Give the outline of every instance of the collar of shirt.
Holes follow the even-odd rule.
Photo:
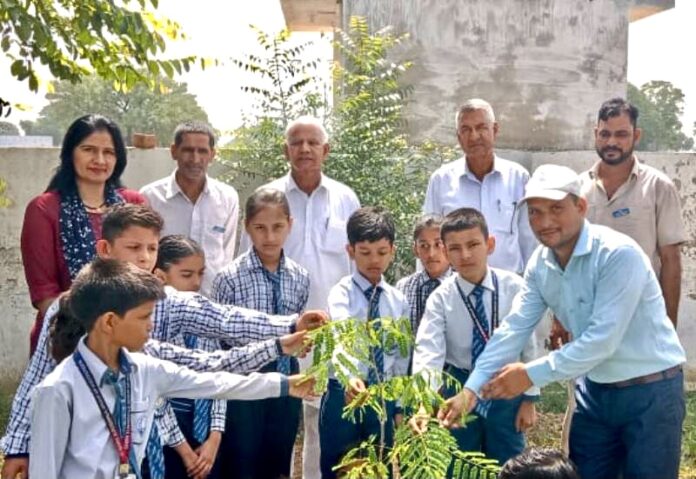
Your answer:
[[[255,248],[252,246],[246,259],[247,263],[247,267],[251,270],[268,270],[261,261]],[[277,270],[274,273],[278,273],[286,270],[285,256],[284,252],[285,251],[281,250],[281,255]]]
[[[305,194],[305,192],[301,190],[290,173],[286,175],[287,186],[286,190],[289,191],[296,190]],[[326,188],[325,184],[326,180],[325,176],[322,171],[319,184],[315,190],[312,193],[322,188]]]
[[[477,285],[472,283],[461,277],[458,273],[455,280],[459,285],[462,289],[466,296],[469,296]],[[490,267],[487,267],[486,274],[481,284],[484,288],[490,291],[494,291],[492,276]]]
[[[503,175],[505,172],[505,166],[503,162],[499,161],[499,157],[494,154],[493,167],[491,171],[485,176],[497,174],[498,175]],[[463,166],[463,170],[460,176],[464,176],[468,179],[473,181],[480,182],[476,177],[471,171],[468,166],[465,155],[462,159]]]
[[[581,231],[570,258],[591,254],[592,252],[592,238],[589,227],[590,223],[586,220],[584,220]],[[544,246],[541,252],[541,257],[548,268],[555,270],[562,270],[556,259],[555,255],[551,249]]]
[[[360,288],[364,292],[370,287],[374,285],[368,280],[360,273],[356,270],[352,275],[353,280]],[[382,276],[379,283],[374,286],[381,287],[384,292],[385,288],[385,284],[384,277]]]
[[[94,378],[99,383],[104,375],[108,367],[98,356],[87,347],[86,343],[87,335],[86,335],[79,339],[77,349],[83,358]],[[128,352],[122,347],[122,356],[125,360],[125,363],[121,365],[120,371],[130,374],[136,371],[137,365],[131,358]]]
[[[632,178],[636,178],[642,170],[643,166],[635,154],[633,157],[634,163],[631,171],[629,177]],[[590,177],[595,181],[599,178],[598,173],[599,167],[603,161],[599,160],[592,167],[588,172]]]
[[[170,175],[166,186],[165,193],[165,198],[168,200],[174,197],[178,194],[180,194],[185,197],[186,196],[180,187],[176,180],[176,174],[177,170],[173,170],[175,171]],[[210,183],[208,175],[206,175],[206,179],[205,186],[202,192],[202,195],[206,195],[210,193],[209,186]]]

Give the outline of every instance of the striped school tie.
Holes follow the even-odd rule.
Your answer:
[[[379,303],[380,297],[382,292],[382,288],[378,286],[371,286],[363,292],[368,302],[368,323],[376,319],[380,318]],[[378,347],[373,347],[371,351],[375,364],[368,372],[368,383],[373,384],[378,383],[384,372],[384,353],[382,345]],[[373,327],[379,334],[381,331],[381,326],[379,322],[374,322]]]
[[[196,399],[194,402],[193,436],[196,441],[202,444],[208,437],[210,428],[211,414],[212,400],[206,399]],[[185,335],[184,339],[186,347],[190,349],[194,349],[197,347],[198,339],[195,335]]]
[[[284,313],[282,303],[281,276],[280,272],[270,272],[264,268],[263,271],[266,278],[271,284],[272,288],[272,299],[273,309],[272,313],[277,315]],[[277,368],[277,372],[287,375],[291,374],[292,365],[290,356],[281,356],[276,360]]]
[[[490,337],[490,328],[484,305],[483,297],[485,290],[483,286],[477,285],[469,296],[474,296],[474,306],[475,312],[479,320],[480,325],[488,337]],[[476,361],[486,346],[486,339],[478,328],[474,326],[472,340],[472,357],[471,370],[474,370]],[[475,407],[475,412],[479,414],[481,417],[486,418],[491,405],[491,401],[479,399]]]

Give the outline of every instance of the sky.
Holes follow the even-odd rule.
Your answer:
[[[178,79],[188,83],[189,91],[196,95],[200,104],[207,112],[212,125],[223,131],[231,131],[242,123],[242,112],[250,107],[248,99],[239,89],[249,77],[231,65],[230,57],[239,57],[256,46],[255,34],[248,26],[253,23],[265,31],[276,31],[284,27],[284,21],[279,0],[254,0],[246,2],[215,0],[198,0],[194,3],[181,0],[159,1],[158,13],[180,23],[189,40],[168,46],[167,53],[174,56],[192,54],[223,59],[223,65],[202,70],[197,68]],[[632,23],[629,28],[628,81],[639,86],[650,80],[667,80],[683,90],[686,96],[686,102],[683,120],[687,134],[691,134],[693,124],[696,120],[696,67],[690,45],[696,45],[696,0],[676,0],[676,8]],[[15,111],[9,119],[16,124],[23,119],[35,119],[46,101],[43,97],[44,91],[39,95],[29,92],[26,84],[15,81],[9,74],[9,61],[0,55],[0,91],[3,97],[12,98],[13,102],[29,105],[30,110],[26,112]],[[311,55],[331,60],[333,52],[327,42],[320,42],[323,46],[313,51]],[[300,42],[318,38],[318,33],[294,33],[293,38]]]

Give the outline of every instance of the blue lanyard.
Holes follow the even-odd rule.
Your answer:
[[[488,342],[492,333],[499,326],[498,309],[499,298],[498,295],[498,281],[497,276],[494,271],[491,271],[492,280],[494,288],[492,294],[493,298],[492,303],[492,314],[491,325],[492,327],[490,333],[487,333],[483,325],[487,318],[479,318],[468,296],[464,294],[457,280],[454,281],[460,296],[475,326],[479,331],[484,340]]]
[[[132,442],[132,434],[130,417],[131,401],[131,389],[130,376],[125,373],[125,409],[126,425],[125,432],[123,436],[119,433],[115,420],[107,405],[105,400],[100,391],[99,388],[84,359],[79,351],[73,352],[73,358],[81,374],[88,386],[95,400],[117,450],[119,458],[119,477],[126,479],[130,472],[129,455]]]

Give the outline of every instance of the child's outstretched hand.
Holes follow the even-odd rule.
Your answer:
[[[409,427],[414,433],[418,435],[422,434],[426,432],[428,423],[430,419],[430,415],[421,404],[417,413],[409,419],[408,423]]]
[[[363,380],[357,377],[349,378],[349,386],[345,390],[345,404],[349,404],[358,396],[367,392],[367,388]]]
[[[310,310],[305,312],[297,319],[296,326],[296,331],[311,330],[315,329],[323,325],[329,321],[329,316],[325,311],[317,310]]]
[[[459,426],[459,420],[463,413],[469,413],[475,407],[477,399],[473,391],[467,388],[463,388],[459,393],[445,401],[445,402],[438,412],[438,419],[444,427],[450,428]]]
[[[310,400],[315,399],[318,397],[314,391],[315,382],[316,382],[314,377],[302,374],[288,376],[289,388],[289,395],[297,398]]]
[[[298,331],[294,333],[282,336],[279,339],[283,354],[290,356],[305,357],[308,352],[311,348],[311,343],[306,338],[307,331],[303,330],[304,331]]]

